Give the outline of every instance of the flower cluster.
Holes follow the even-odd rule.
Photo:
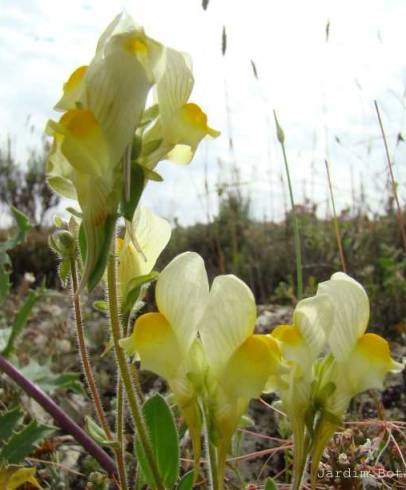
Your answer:
[[[161,159],[169,159],[183,163],[189,163],[199,143],[205,135],[216,136],[220,134],[208,126],[207,117],[198,105],[189,101],[194,82],[190,61],[187,55],[165,46],[147,36],[142,28],[135,25],[131,18],[124,13],[116,17],[100,37],[94,57],[88,66],[81,66],[74,71],[63,86],[63,94],[54,109],[64,112],[58,121],[49,121],[47,129],[53,140],[47,167],[48,183],[55,191],[65,197],[77,200],[80,206],[85,247],[85,266],[82,282],[92,289],[102,277],[116,220],[120,215],[131,222],[146,181],[160,178],[153,169]],[[154,87],[154,104],[147,108],[148,95]]]
[[[223,488],[225,464],[233,436],[251,400],[270,390],[278,394],[291,424],[294,440],[294,488],[299,489],[308,456],[312,458],[312,479],[314,484],[323,449],[344,415],[352,398],[364,390],[381,387],[385,374],[403,367],[391,358],[389,346],[384,338],[366,331],[369,319],[369,300],[362,286],[344,273],[338,273],[319,285],[316,295],[297,304],[291,325],[280,325],[269,334],[255,335],[256,305],[252,291],[234,275],[218,275],[210,286],[203,259],[192,251],[176,256],[159,274],[153,269],[171,234],[169,223],[148,210],[139,207],[140,198],[148,180],[161,180],[155,169],[160,160],[168,159],[180,163],[189,163],[204,136],[216,137],[219,133],[208,126],[207,117],[197,104],[189,101],[194,82],[189,57],[152,39],[124,13],[113,20],[99,39],[95,54],[89,65],[76,68],[63,87],[63,95],[54,107],[63,113],[58,121],[48,121],[48,133],[54,138],[46,169],[49,185],[62,196],[77,200],[80,207],[81,228],[77,234],[84,264],[81,283],[91,289],[103,278],[118,216],[125,219],[125,237],[117,240],[118,271],[116,284],[116,260],[114,255],[109,263],[110,321],[118,368],[141,443],[158,488],[162,488],[159,472],[138,404],[124,352],[139,359],[142,367],[164,377],[189,428],[194,450],[196,469],[200,460],[202,429],[206,430],[210,448],[214,446],[217,482],[213,488]],[[127,337],[122,338],[119,308],[123,318],[131,318],[140,303],[147,285],[156,279],[155,298],[158,311],[138,315]],[[53,235],[51,245],[69,265],[76,261],[76,242],[66,230]],[[125,482],[124,464],[121,460],[121,482]],[[151,89],[154,97],[152,105],[147,104]],[[122,453],[117,452],[118,462],[124,453],[122,439]]]
[[[295,445],[294,472],[299,484],[308,455],[312,455],[312,474],[315,479],[322,451],[345,413],[351,398],[364,390],[381,387],[385,374],[403,367],[391,358],[388,342],[377,334],[365,333],[369,317],[369,304],[367,295],[361,285],[344,273],[335,273],[330,280],[320,284],[316,295],[299,302],[294,312],[292,325],[280,325],[267,335],[255,335],[256,306],[252,291],[234,275],[217,276],[210,287],[202,258],[197,253],[187,252],[178,256],[162,270],[157,280],[155,295],[158,312],[141,314],[136,320],[132,334],[120,343],[129,355],[137,355],[143,368],[152,371],[165,378],[190,429],[197,463],[200,456],[200,439],[202,428],[202,418],[206,418],[210,432],[210,437],[217,447],[219,482],[223,479],[224,467],[232,436],[248,406],[249,401],[264,392],[274,391],[279,395],[291,424]],[[142,214],[148,213],[151,224],[148,228],[152,234],[143,233],[143,243],[150,241],[156,245],[152,222],[161,227],[161,232],[156,234],[163,248],[168,238],[168,228],[149,212],[141,210]],[[156,247],[150,257],[150,267],[141,271],[148,274],[160,252]],[[139,252],[132,249],[134,268],[140,260]],[[130,267],[121,267],[123,282]]]
[[[364,288],[356,281],[344,273],[334,273],[330,280],[319,284],[316,296],[301,301],[296,307],[292,325],[281,325],[273,331],[272,336],[279,341],[283,355],[290,366],[289,373],[274,381],[274,388],[281,398],[292,425],[295,443],[294,473],[301,476],[308,454],[312,457],[312,479],[315,480],[319,463],[325,446],[339,424],[347,409],[350,401],[357,394],[372,388],[381,388],[385,376],[388,372],[401,370],[403,366],[391,358],[389,344],[384,338],[372,333],[365,333],[368,326],[369,316],[369,300]]]

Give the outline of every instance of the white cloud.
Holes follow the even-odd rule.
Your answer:
[[[26,146],[37,140],[60,93],[61,85],[73,68],[89,61],[99,34],[118,11],[125,7],[151,36],[193,55],[196,84],[193,98],[207,111],[211,124],[223,132],[218,140],[205,142],[191,166],[185,168],[163,163],[159,170],[165,178],[164,184],[151,184],[145,196],[146,203],[164,214],[177,215],[184,223],[205,218],[207,213],[204,194],[204,169],[206,164],[212,190],[210,208],[213,213],[216,203],[215,185],[221,175],[229,175],[231,157],[228,147],[228,124],[225,93],[228,98],[236,161],[239,167],[244,188],[252,192],[257,216],[270,215],[272,205],[279,214],[283,208],[283,190],[280,183],[281,157],[275,138],[272,109],[276,108],[286,134],[286,140],[297,197],[301,200],[305,179],[307,193],[321,204],[326,200],[326,184],[324,162],[327,147],[334,177],[338,204],[344,207],[351,197],[351,189],[363,180],[372,204],[378,206],[380,198],[371,182],[374,173],[380,172],[380,184],[385,173],[382,144],[373,107],[374,98],[379,99],[390,144],[393,149],[397,133],[403,129],[405,70],[401,47],[406,45],[406,32],[404,28],[404,4],[403,0],[335,1],[290,0],[283,2],[268,0],[212,0],[206,12],[202,10],[200,0],[151,0],[102,2],[75,0],[60,2],[49,0],[3,0],[0,15],[0,63],[2,74],[0,81],[0,139],[8,134],[17,139],[18,154],[23,157]],[[221,32],[226,25],[228,46],[225,59],[221,55]],[[37,129],[31,136],[26,129],[27,114]],[[401,144],[394,155],[400,164],[404,158],[404,148]],[[250,59],[255,60],[260,80],[254,79]],[[325,43],[325,26],[330,20],[330,41]],[[397,168],[402,184],[406,174]],[[219,171],[218,160],[223,162]]]

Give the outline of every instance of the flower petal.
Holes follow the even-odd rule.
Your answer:
[[[174,259],[168,264],[160,274],[156,286],[155,296],[157,305],[160,312],[166,317],[174,331],[183,350],[187,352],[196,337],[198,324],[202,316],[207,304],[209,293],[209,288],[208,281],[203,259],[197,253],[191,252],[185,252]]]
[[[68,79],[64,84],[63,89],[63,95],[54,108],[55,110],[66,111],[78,108],[77,104],[83,97],[85,86],[85,77],[88,67],[84,65],[85,66],[81,66],[74,70]]]
[[[368,333],[360,337],[351,356],[343,367],[345,373],[346,385],[350,391],[350,395],[353,396],[366,390],[375,388],[382,389],[383,385],[383,381],[387,373],[391,371],[398,371],[403,369],[402,364],[395,362],[391,357],[389,343],[382,337],[372,333]]]
[[[210,293],[210,297],[203,317],[199,326],[200,335],[207,354],[209,366],[216,373],[220,372],[233,354],[254,331],[256,319],[256,306],[254,296],[246,284],[232,274],[215,277]]]
[[[233,354],[226,365],[222,373],[219,381],[221,388],[228,395],[229,399],[236,403],[240,399],[247,402],[252,398],[258,397],[264,389],[268,379],[272,375],[278,373],[281,354],[277,343],[272,337],[265,335],[251,335],[241,344]]]
[[[164,47],[144,34],[144,30],[135,24],[127,14],[123,13],[114,20],[100,38],[95,55],[87,70],[85,81],[86,90],[81,102],[85,108],[89,109],[94,113],[110,144],[113,164],[118,163],[124,153],[126,148],[131,142],[144,110],[147,96],[151,87],[155,81],[154,77],[155,69],[162,55]]]
[[[319,355],[323,348],[326,340],[325,332],[330,329],[333,322],[333,309],[331,303],[326,295],[321,294],[302,300],[297,305],[294,312],[294,325],[297,326],[303,337],[309,350],[310,357],[314,360]]]
[[[140,276],[149,274],[152,270],[159,256],[169,241],[171,233],[171,228],[168,222],[151,211],[144,208],[138,208],[134,215],[131,226],[133,235],[137,242],[137,249],[132,242],[132,237],[126,232],[124,242],[119,254],[119,263],[118,274],[121,287],[122,297],[124,299],[126,292],[126,287],[133,278]]]
[[[121,347],[130,355],[138,354],[142,364],[143,369],[149,370],[157,374],[167,380],[171,380],[176,377],[182,357],[182,352],[175,332],[166,318],[160,313],[147,313],[139,316],[135,323],[133,332],[130,337],[120,340]]]
[[[160,74],[157,74],[157,79],[156,92],[162,124],[167,127],[170,126],[173,116],[183,105],[187,103],[192,91],[194,82],[189,55],[166,47],[162,58],[158,67]]]
[[[330,331],[326,332],[331,350],[338,361],[344,361],[351,353],[358,339],[365,331],[368,325],[369,315],[369,302],[368,297],[363,287],[356,281],[344,273],[337,273],[332,276],[330,280],[319,284],[318,293],[327,295],[332,304],[334,311],[334,321]]]

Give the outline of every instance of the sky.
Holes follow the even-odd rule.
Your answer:
[[[377,99],[381,112],[401,197],[406,196],[405,143],[397,141],[400,133],[406,140],[405,113],[406,61],[403,54],[406,38],[404,23],[406,8],[404,0],[284,0],[210,0],[205,12],[200,0],[142,0],[120,1],[72,0],[0,0],[0,146],[10,137],[18,159],[23,162],[29,149],[39,145],[48,119],[58,117],[52,108],[61,95],[62,85],[74,68],[90,61],[100,34],[117,13],[124,9],[145,29],[148,35],[167,45],[189,53],[193,60],[195,85],[191,100],[199,104],[208,115],[210,125],[223,133],[218,139],[203,141],[190,166],[181,166],[162,161],[157,169],[164,178],[164,183],[150,183],[141,203],[170,219],[177,219],[183,224],[210,220],[217,211],[219,186],[238,185],[232,168],[239,168],[238,186],[251,200],[253,215],[260,219],[280,219],[288,203],[282,156],[276,137],[272,110],[276,110],[286,137],[286,145],[296,201],[300,203],[306,196],[317,203],[322,214],[330,211],[324,160],[329,159],[337,208],[342,209],[357,200],[362,187],[372,211],[380,211],[388,191],[386,165],[382,140],[373,103]],[[221,45],[223,26],[227,35],[226,55],[222,56]],[[255,62],[258,78],[254,76],[251,61]],[[228,145],[232,136],[233,148]]]

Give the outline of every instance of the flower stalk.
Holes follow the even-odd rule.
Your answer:
[[[110,324],[115,354],[120,377],[122,381],[128,402],[131,415],[134,421],[137,435],[143,448],[156,485],[156,490],[165,490],[154,455],[149,436],[143,416],[139,397],[132,382],[130,370],[124,352],[119,343],[122,337],[122,330],[120,321],[118,295],[117,294],[117,277],[116,264],[115,245],[113,240],[112,248],[108,263],[107,272],[107,280],[108,298],[110,317]]]
[[[80,303],[79,288],[79,280],[75,257],[72,256],[70,260],[71,272],[72,298],[75,317],[75,321],[78,344],[79,352],[86,381],[87,386],[92,399],[98,420],[105,433],[106,437],[109,441],[114,441],[107,418],[104,411],[101,399],[94,376],[89,357],[89,353],[86,344],[83,321]],[[124,456],[125,455],[121,444],[119,448],[114,450],[119,474],[120,485],[122,490],[127,490],[126,474]]]

